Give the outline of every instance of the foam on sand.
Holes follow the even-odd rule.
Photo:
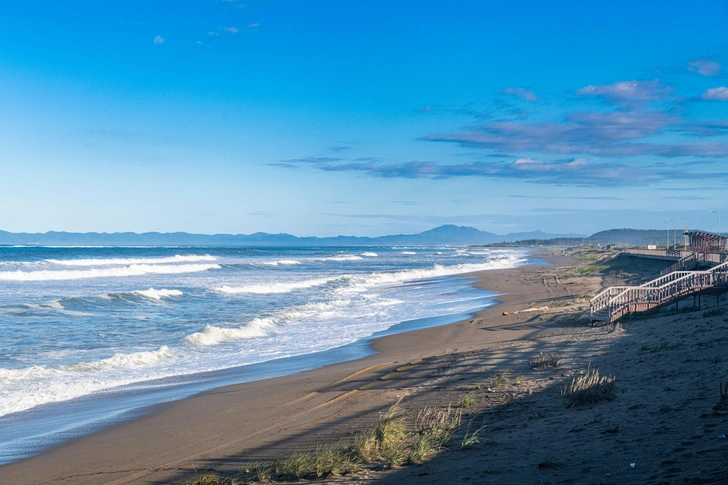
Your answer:
[[[155,350],[126,353],[116,353],[110,357],[92,361],[59,366],[37,365],[19,369],[8,369],[0,368],[0,416],[29,409],[41,404],[64,401],[139,380],[122,372],[127,378],[109,375],[108,371],[118,369],[125,371],[131,369],[142,369],[153,366],[161,361],[175,358],[176,354],[165,345]]]

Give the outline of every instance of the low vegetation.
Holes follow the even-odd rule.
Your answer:
[[[559,355],[554,353],[539,353],[538,356],[529,359],[529,367],[532,369],[538,369],[553,368],[558,367],[561,363],[561,359]]]
[[[509,372],[504,371],[496,374],[493,376],[490,383],[492,388],[496,388],[511,385],[517,385],[522,383],[523,376],[519,374],[513,374]]]
[[[468,393],[469,394],[466,394],[460,399],[456,405],[456,407],[461,408],[468,408],[472,407],[475,403],[474,399],[472,395]]]
[[[600,376],[598,369],[589,366],[586,372],[572,380],[571,384],[562,389],[562,394],[569,400],[569,406],[578,406],[611,400],[616,397],[615,384],[615,378],[611,376]]]
[[[214,475],[206,475],[192,482],[186,482],[181,485],[238,485],[260,481],[284,481],[321,478],[351,474],[366,469],[379,469],[402,465],[423,463],[431,459],[450,445],[461,425],[462,411],[449,406],[445,408],[426,407],[418,412],[413,419],[400,411],[397,402],[374,427],[359,434],[353,440],[332,446],[322,446],[310,451],[298,452],[286,459],[280,459],[270,463],[254,463],[245,468],[236,477],[221,477]],[[459,447],[464,448],[475,446],[481,442],[476,432],[471,434],[467,431]]]

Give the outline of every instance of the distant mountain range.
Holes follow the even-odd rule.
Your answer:
[[[118,233],[78,233],[62,232],[30,233],[15,233],[0,231],[0,245],[82,246],[381,246],[404,245],[481,245],[532,239],[543,240],[557,238],[582,238],[586,236],[575,234],[554,234],[538,231],[515,233],[500,235],[465,226],[445,225],[417,234],[406,234],[372,237],[339,236],[335,237],[298,237],[288,234],[270,234],[260,232],[248,235],[217,234],[213,235],[193,234],[181,232],[171,233],[148,232],[139,234],[130,232]]]

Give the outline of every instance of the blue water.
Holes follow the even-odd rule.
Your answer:
[[[527,258],[522,251],[438,247],[294,248],[76,248],[0,247],[0,429],[0,463],[17,460],[68,438],[86,433],[115,420],[128,418],[148,406],[223,385],[293,373],[370,354],[366,341],[374,336],[451,322],[492,302],[490,294],[473,288],[466,281],[449,275],[526,264]]]

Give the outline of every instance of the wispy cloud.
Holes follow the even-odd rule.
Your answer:
[[[208,33],[209,36],[219,36],[220,34],[218,32],[210,31]]]
[[[687,67],[688,71],[692,72],[708,77],[713,77],[719,75],[722,67],[718,62],[711,60],[697,59],[699,60],[694,60],[687,63]]]
[[[163,37],[158,35],[154,37],[153,42],[155,44],[162,44],[165,40]]]
[[[577,90],[577,94],[591,96],[598,96],[604,98],[607,102],[621,105],[639,103],[660,99],[673,92],[673,88],[662,85],[659,80],[645,81],[634,80],[630,81],[618,82],[607,85],[590,85]]]
[[[461,132],[424,136],[423,140],[456,143],[466,147],[489,149],[511,152],[533,152],[547,154],[578,155],[595,155],[609,157],[652,155],[667,157],[692,156],[717,157],[728,157],[728,143],[664,143],[648,142],[643,139],[673,130],[689,135],[701,130],[705,134],[705,128],[716,130],[718,126],[695,125],[659,111],[638,111],[586,112],[567,114],[563,121],[530,123],[511,122],[491,123],[479,126]]]
[[[542,99],[534,93],[518,86],[517,88],[507,88],[500,93],[515,96],[529,102],[538,102]]]
[[[724,87],[719,87],[715,88],[709,89],[700,97],[705,100],[718,101],[728,101],[728,88]]]
[[[226,27],[222,29],[224,31],[232,34],[239,33],[240,31],[240,29],[236,27]]]
[[[311,164],[314,168],[328,172],[360,172],[369,176],[386,178],[427,179],[443,179],[457,177],[475,177],[520,179],[536,183],[587,186],[619,186],[642,185],[658,182],[669,176],[673,176],[674,172],[644,168],[631,167],[623,164],[611,163],[591,163],[583,158],[545,161],[528,158],[521,158],[511,162],[475,162],[460,164],[441,164],[430,161],[414,161],[402,163],[344,162],[339,159],[305,158],[285,161],[281,163],[295,165],[301,163]]]

